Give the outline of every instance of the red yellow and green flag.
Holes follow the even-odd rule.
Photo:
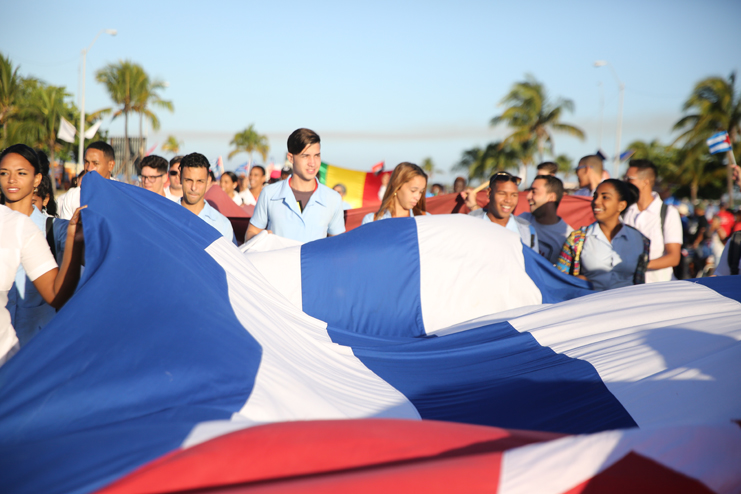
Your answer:
[[[322,162],[318,176],[319,182],[331,188],[338,184],[344,185],[347,191],[344,200],[354,208],[358,208],[380,204],[379,192],[381,188],[384,175],[391,175],[390,171],[376,174],[372,173],[342,168]]]

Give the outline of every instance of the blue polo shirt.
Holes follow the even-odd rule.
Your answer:
[[[230,221],[223,215],[214,208],[206,201],[204,201],[204,206],[198,216],[210,225],[217,229],[223,236],[230,240],[237,246],[236,238]]]
[[[262,191],[258,199],[250,223],[258,228],[271,230],[275,235],[303,242],[308,242],[345,232],[344,216],[341,196],[335,191],[317,181],[317,187],[304,208],[302,212],[289,185],[290,178],[267,186]]]

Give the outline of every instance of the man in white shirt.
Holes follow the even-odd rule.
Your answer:
[[[140,165],[140,179],[141,187],[164,197],[165,197],[165,183],[168,170],[168,161],[161,157],[156,155],[150,155],[143,158]]]
[[[678,265],[681,260],[681,246],[683,239],[683,232],[679,212],[672,206],[664,206],[660,197],[653,189],[657,176],[656,166],[648,160],[631,160],[625,178],[630,183],[636,186],[639,191],[638,201],[627,209],[624,215],[623,222],[637,229],[651,241],[650,252],[650,259],[646,274],[646,283],[673,280],[673,267]],[[662,219],[662,208],[665,214]]]
[[[505,172],[497,172],[490,178],[489,203],[485,209],[481,209],[476,202],[476,195],[471,191],[465,191],[461,193],[467,206],[471,211],[469,215],[500,225],[519,235],[523,243],[537,251],[538,245],[538,237],[536,231],[528,221],[513,214],[517,205],[519,198],[518,186],[522,179]]]
[[[264,167],[257,165],[253,165],[249,173],[248,179],[249,187],[240,192],[240,197],[241,195],[245,205],[255,205],[265,184],[266,173]]]
[[[180,163],[183,157],[179,155],[172,158],[169,163],[169,186],[164,189],[164,196],[175,202],[180,203],[183,193],[180,177]]]
[[[113,147],[103,141],[97,141],[88,145],[84,155],[84,168],[87,173],[94,171],[98,172],[103,178],[110,179],[113,170],[115,166],[115,153]],[[59,201],[58,207],[59,217],[62,219],[71,219],[74,213],[80,206],[80,201],[81,185],[71,189]]]
[[[564,193],[563,181],[552,175],[538,175],[533,181],[527,195],[527,199],[530,206],[530,212],[524,212],[518,216],[528,221],[537,232],[538,240],[538,250],[541,255],[555,265],[558,261],[561,249],[569,234],[573,231],[572,227],[565,222],[557,215],[557,209]]]

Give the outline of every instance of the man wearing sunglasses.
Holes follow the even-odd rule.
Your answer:
[[[489,203],[486,208],[482,209],[476,204],[475,194],[469,193],[465,196],[466,204],[471,211],[469,215],[500,225],[518,234],[525,245],[530,247],[537,251],[538,247],[538,239],[536,231],[528,221],[513,215],[519,199],[519,193],[518,186],[521,182],[521,178],[512,175],[506,172],[497,172],[490,178],[489,197]]]
[[[578,196],[592,197],[594,192],[599,184],[603,181],[603,161],[598,155],[589,155],[580,159],[576,169],[576,173],[579,183],[579,189],[572,194]]]
[[[166,159],[156,155],[150,155],[143,158],[140,165],[140,183],[142,188],[151,191],[164,197],[165,195],[164,187],[166,179],[168,167],[168,163]]]
[[[169,163],[169,170],[168,174],[169,180],[169,186],[165,188],[165,197],[179,204],[183,195],[183,191],[180,179],[180,163],[183,157],[179,155],[172,158]]]

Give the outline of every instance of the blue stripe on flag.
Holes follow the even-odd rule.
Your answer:
[[[737,276],[716,276],[718,277],[702,278],[691,280],[696,283],[707,287],[717,292],[723,296],[741,303],[741,278]]]
[[[372,335],[395,336],[424,336],[425,332],[422,314],[420,290],[420,263],[416,221],[412,218],[397,218],[378,221],[353,230],[342,235],[304,244],[301,248],[301,266],[302,304],[304,312],[331,325]]]
[[[709,147],[709,152],[712,154],[717,154],[723,152],[729,151],[732,149],[730,144],[730,140],[727,132],[719,132],[708,138],[706,142]]]
[[[579,278],[563,273],[557,269],[546,259],[531,248],[523,244],[522,248],[525,261],[525,269],[527,274],[540,290],[542,297],[542,303],[557,303],[593,293],[590,287],[590,283]]]
[[[594,367],[588,362],[567,357],[539,344],[530,333],[520,333],[506,321],[440,337],[428,337],[404,343],[400,340],[384,343],[379,339],[329,327],[328,332],[334,342],[352,347],[354,355],[376,374],[405,395],[414,405],[423,419],[451,421],[512,428],[569,433],[585,433],[618,428],[635,427],[636,423],[625,409],[606,387]]]
[[[94,172],[86,176],[82,189],[83,211],[87,267],[77,293],[46,328],[0,369],[0,477],[5,491],[48,492],[71,492],[90,481],[104,482],[178,447],[195,424],[207,420],[228,419],[243,407],[252,390],[263,350],[237,319],[229,302],[226,273],[204,249],[221,234],[185,208],[143,189],[102,179]],[[59,458],[67,468],[45,469],[39,445],[45,450],[57,442],[60,450],[43,453]]]

